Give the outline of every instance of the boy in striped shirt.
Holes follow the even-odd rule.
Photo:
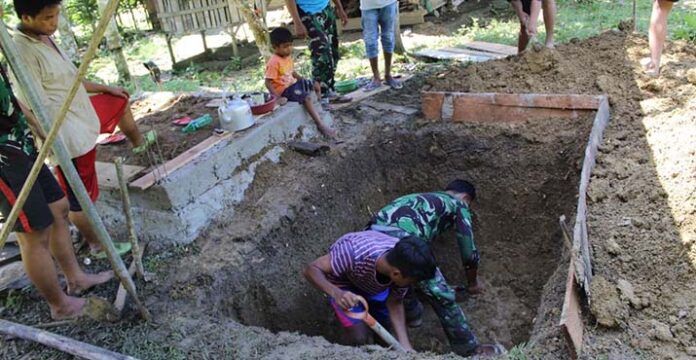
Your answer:
[[[364,323],[346,316],[346,312],[359,305],[358,296],[367,299],[370,314],[387,329],[392,328],[398,340],[405,349],[412,350],[407,334],[403,299],[409,287],[417,282],[434,276],[436,266],[434,257],[427,243],[414,237],[407,237],[400,240],[376,231],[363,231],[344,235],[331,246],[329,253],[316,259],[305,267],[304,275],[314,286],[323,291],[330,297],[329,302],[344,330],[348,342],[353,345],[360,345],[372,343],[372,332]]]

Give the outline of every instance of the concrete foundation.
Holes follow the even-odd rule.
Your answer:
[[[256,125],[242,132],[220,136],[213,136],[190,150],[167,162],[160,169],[130,182],[129,189],[138,233],[141,239],[155,246],[167,244],[189,244],[220,211],[233,211],[233,205],[241,201],[247,188],[253,181],[256,168],[265,161],[277,162],[284,149],[282,144],[293,139],[307,140],[318,135],[316,127],[307,113],[299,103],[289,103],[258,119]],[[127,234],[122,208],[120,190],[114,186],[114,181],[100,180],[101,197],[97,203],[99,211],[112,237],[118,241],[125,241]],[[321,114],[327,123],[333,123],[329,113],[325,112]]]

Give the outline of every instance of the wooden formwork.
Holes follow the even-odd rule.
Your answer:
[[[436,92],[424,91],[422,95],[422,112],[428,121],[477,122],[513,122],[546,119],[553,117],[577,118],[582,114],[595,113],[592,129],[585,150],[579,184],[577,209],[572,238],[572,246],[563,305],[559,327],[566,341],[571,358],[576,359],[582,350],[583,326],[581,314],[581,300],[578,293],[579,288],[590,299],[590,286],[592,279],[592,266],[587,227],[587,207],[586,198],[592,170],[596,162],[597,152],[610,117],[610,110],[607,96],[543,94],[460,93],[456,92]]]

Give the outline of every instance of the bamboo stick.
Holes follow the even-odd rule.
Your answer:
[[[118,0],[109,0],[87,50],[71,88],[52,125],[49,117],[36,91],[37,86],[26,72],[16,46],[7,31],[5,24],[0,19],[0,41],[2,49],[18,80],[20,87],[27,96],[29,104],[44,127],[50,129],[43,145],[13,208],[7,218],[5,225],[0,232],[0,247],[3,246],[35,182],[43,163],[52,147],[65,176],[96,234],[99,241],[107,254],[112,267],[116,275],[133,297],[144,319],[149,320],[150,314],[138,298],[135,286],[115,248],[108,233],[84,187],[61,140],[57,138],[59,130],[65,119],[67,112],[87,70],[89,64],[93,58],[109,21],[118,5]]]
[[[139,245],[138,238],[135,228],[129,193],[126,180],[123,169],[123,159],[120,157],[115,157],[114,162],[115,166],[122,199],[123,209],[129,234],[129,240],[132,246],[133,261],[135,265],[137,275],[144,280],[145,276],[142,260],[143,253]]]
[[[118,353],[86,343],[82,342],[46,331],[37,329],[24,325],[15,323],[0,319],[0,333],[36,342],[61,351],[90,360],[138,360],[136,358]]]

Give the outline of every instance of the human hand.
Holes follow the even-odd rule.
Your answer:
[[[130,97],[129,93],[124,88],[118,87],[107,87],[105,92],[114,96],[126,98]]]
[[[527,35],[531,38],[531,37],[535,37],[537,34],[537,24],[536,20],[529,19],[527,23],[526,28]]]
[[[338,17],[340,18],[342,26],[344,27],[347,25],[348,21],[348,17],[346,13],[343,9],[339,9],[338,13]]]
[[[523,27],[528,28],[529,22],[529,15],[526,13],[522,12],[519,17],[520,22]]]
[[[468,293],[472,295],[482,294],[485,290],[485,287],[483,283],[480,279],[478,279],[473,283],[468,285],[467,290]]]
[[[357,295],[349,291],[340,291],[334,298],[338,305],[345,310],[349,310],[360,302],[360,297]]]
[[[307,30],[303,23],[300,21],[295,21],[294,24],[295,36],[299,38],[305,38],[307,35]]]

